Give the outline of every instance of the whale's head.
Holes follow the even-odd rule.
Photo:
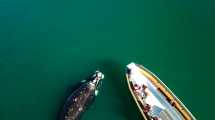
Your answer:
[[[102,81],[103,78],[104,80],[104,74],[101,72],[97,70],[98,71],[93,72],[95,73],[90,77],[90,83],[95,86],[95,93],[97,96],[98,92],[98,91],[101,85]]]

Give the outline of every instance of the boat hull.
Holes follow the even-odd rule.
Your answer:
[[[195,120],[195,118],[189,111],[185,106],[172,92],[160,79],[151,72],[144,67],[140,65],[132,63],[127,66],[127,71],[126,76],[129,89],[140,111],[142,115],[145,120]]]

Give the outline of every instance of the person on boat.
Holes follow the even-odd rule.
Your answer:
[[[141,90],[141,86],[139,86],[139,85],[135,83],[134,86],[134,90],[137,91]]]
[[[150,111],[151,107],[149,104],[146,104],[143,109],[144,112],[147,113]]]
[[[161,120],[157,117],[152,117],[152,120]]]
[[[143,101],[147,96],[148,95],[147,92],[144,90],[148,87],[143,84],[142,86],[141,86],[135,83],[134,86],[134,91],[138,97],[140,97]]]
[[[134,91],[136,94],[138,96],[142,98],[142,90],[141,86],[137,85],[139,84],[134,84]]]
[[[143,84],[142,87],[142,91],[147,98],[148,93],[146,91],[147,86]]]

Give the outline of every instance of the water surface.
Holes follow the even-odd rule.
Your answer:
[[[198,0],[156,0],[152,1],[146,0],[81,0],[77,1],[73,0],[18,0],[0,0],[0,109],[0,120],[53,120],[55,119],[68,87],[75,84],[87,76],[96,69],[103,71],[106,76],[100,93],[92,107],[83,115],[83,120],[140,120],[141,116],[136,107],[127,88],[124,73],[125,65],[133,61],[137,63],[142,64],[160,77],[163,81],[183,102],[187,106],[197,119],[204,120],[212,119],[212,109],[211,105],[212,99],[209,89],[214,83],[214,42],[215,36],[214,32],[215,24],[214,3],[209,0],[202,1]]]

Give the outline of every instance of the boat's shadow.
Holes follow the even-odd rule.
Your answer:
[[[102,70],[105,74],[105,84],[107,84],[108,85],[110,89],[103,90],[106,91],[110,90],[112,92],[110,98],[108,98],[109,100],[113,99],[113,101],[119,101],[120,103],[121,104],[117,104],[117,112],[118,112],[124,117],[129,120],[138,120],[142,119],[141,115],[129,91],[126,80],[125,73],[125,65],[123,65],[111,60],[107,60],[105,61],[101,61],[100,64]]]

